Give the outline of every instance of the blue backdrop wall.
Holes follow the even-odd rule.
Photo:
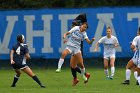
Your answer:
[[[101,57],[102,57],[103,53],[103,47],[101,44],[99,51],[95,53],[93,51],[94,46],[95,48],[95,43],[103,36],[106,34],[106,27],[109,26],[111,27],[113,31],[113,35],[117,37],[120,44],[121,45],[117,48],[117,52],[116,56],[119,57],[129,57],[133,56],[133,53],[130,48],[130,43],[136,35],[137,30],[140,25],[140,8],[130,7],[110,7],[112,8],[107,7],[104,7],[100,8],[95,8],[73,9],[48,9],[26,10],[20,10],[4,11],[0,11],[0,59],[9,59],[9,53],[12,46],[12,45],[16,43],[16,36],[19,34],[24,34],[25,36],[26,42],[28,45],[31,55],[32,58],[59,58],[63,49],[65,48],[65,44],[63,44],[63,42],[62,38],[63,34],[69,30],[70,30],[71,23],[74,18],[79,14],[82,13],[86,13],[89,26],[87,33],[89,38],[95,37],[96,39],[93,43],[92,45],[88,45],[85,41],[84,44],[83,50],[84,56],[83,54],[84,58]]]

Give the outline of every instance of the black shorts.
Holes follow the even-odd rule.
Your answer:
[[[26,64],[20,64],[14,63],[16,64],[12,64],[12,67],[15,69],[23,69],[29,66]]]

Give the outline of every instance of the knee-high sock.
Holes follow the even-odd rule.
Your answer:
[[[136,72],[135,70],[134,75],[134,76],[137,81],[138,74],[137,70]]]
[[[140,77],[139,75],[137,79],[139,84],[140,86]]]
[[[109,77],[109,73],[108,69],[104,69],[104,70],[106,77]]]
[[[75,69],[71,67],[71,72],[73,76],[74,80],[75,79],[77,78],[77,74]]]
[[[36,75],[32,77],[34,81],[36,81],[41,87],[42,85],[42,84]]]
[[[115,71],[115,67],[111,67],[111,75],[113,78]]]
[[[12,85],[16,85],[17,81],[18,81],[19,77],[15,75],[14,78]]]
[[[60,58],[58,63],[58,67],[60,70],[62,66],[64,62],[64,61],[65,60]]]
[[[130,69],[126,69],[126,80],[130,80],[131,72],[131,70]]]
[[[77,66],[75,69],[77,72],[81,74],[81,69]]]

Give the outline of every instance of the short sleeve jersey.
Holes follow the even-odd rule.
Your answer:
[[[82,41],[87,38],[88,38],[87,33],[85,31],[83,32],[80,31],[80,26],[76,26],[74,27],[69,31],[71,34],[68,39],[67,45],[70,46],[72,46],[76,48],[81,48],[81,41]]]
[[[16,44],[12,47],[12,50],[14,50],[13,61],[14,59],[15,63],[22,63],[24,61],[22,60],[26,60],[24,58],[27,52],[28,54],[29,52],[27,45],[22,43],[18,43]]]
[[[111,38],[109,38],[106,36],[102,37],[98,42],[98,43],[102,43],[104,46],[104,55],[115,54],[116,50],[115,52],[115,48],[114,44],[118,44],[118,41],[116,37],[112,35],[111,34]]]

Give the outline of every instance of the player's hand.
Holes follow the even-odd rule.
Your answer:
[[[93,52],[97,52],[97,51],[96,47],[93,51]]]
[[[11,64],[15,64],[16,63],[12,60],[11,59]]]
[[[96,38],[92,38],[92,41],[96,40],[94,39]]]
[[[64,45],[67,41],[68,40],[63,40]]]

